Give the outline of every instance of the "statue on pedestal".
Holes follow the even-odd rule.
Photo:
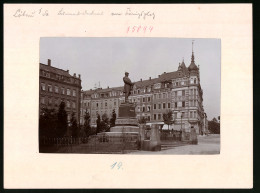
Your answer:
[[[128,76],[130,74],[127,72],[125,72],[125,77],[123,77],[123,80],[125,84],[124,85],[125,101],[126,103],[130,102],[128,100],[128,98],[131,94],[131,92],[133,89],[134,82],[133,84]]]

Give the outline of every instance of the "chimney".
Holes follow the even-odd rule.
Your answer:
[[[69,73],[69,70],[66,71]]]
[[[160,75],[158,75],[158,78],[160,78]]]
[[[79,79],[82,77],[80,76],[82,75],[78,74]]]
[[[48,59],[48,66],[51,66],[51,61],[52,60]]]
[[[149,77],[149,80],[151,80],[151,77]]]
[[[142,79],[139,80],[142,82]]]
[[[107,88],[109,89],[109,85]]]
[[[76,73],[75,72],[73,76],[76,77]]]
[[[166,73],[165,71],[164,74]]]

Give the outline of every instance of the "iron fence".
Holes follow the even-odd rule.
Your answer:
[[[70,137],[58,138],[44,138],[40,139],[39,150],[43,153],[125,153],[129,151],[134,151],[140,149],[140,135],[127,135],[119,136],[97,135],[93,135],[87,138],[74,138]]]

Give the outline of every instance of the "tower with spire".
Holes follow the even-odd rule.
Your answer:
[[[195,65],[195,60],[193,47],[194,41],[192,41],[192,51],[191,62],[188,68],[190,75],[193,76],[193,75],[196,76],[198,75],[198,72],[199,70],[196,64]]]

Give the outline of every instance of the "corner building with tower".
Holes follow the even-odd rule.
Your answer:
[[[203,107],[203,91],[200,84],[200,69],[195,63],[194,51],[192,51],[191,61],[188,67],[185,65],[184,60],[179,64],[177,71],[171,72],[164,72],[156,78],[150,78],[147,80],[136,81],[129,97],[129,103],[134,103],[137,119],[145,117],[147,121],[146,125],[159,124],[161,128],[165,128],[163,120],[163,113],[165,113],[169,110],[172,110],[173,114],[173,123],[170,127],[170,129],[181,131],[190,132],[191,127],[195,128],[197,134],[203,134],[208,133],[207,121],[207,117]],[[80,124],[84,125],[84,115],[86,110],[90,113],[92,126],[96,126],[97,113],[101,116],[106,113],[110,119],[113,110],[113,108],[118,116],[119,105],[125,101],[123,87],[107,88],[106,89],[98,88],[81,92],[81,101]]]

